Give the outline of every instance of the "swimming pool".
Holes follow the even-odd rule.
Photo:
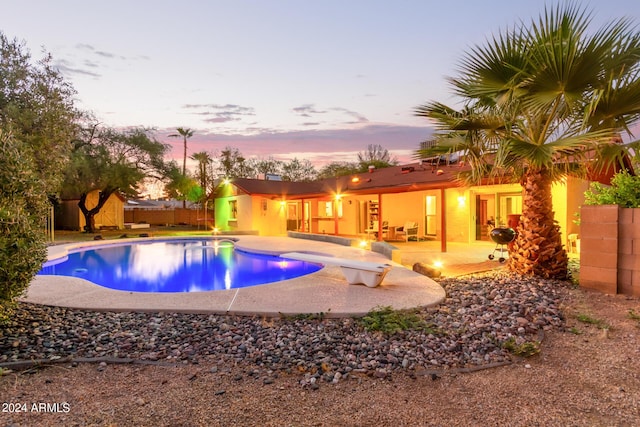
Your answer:
[[[290,279],[318,271],[322,267],[316,264],[284,259],[277,256],[257,254],[236,249],[232,242],[207,239],[149,241],[129,242],[93,247],[80,248],[71,250],[66,257],[47,262],[38,274],[77,277],[107,288],[124,291],[139,292],[198,292],[248,287]]]

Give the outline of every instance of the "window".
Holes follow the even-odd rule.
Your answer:
[[[333,205],[331,201],[319,201],[318,204],[318,215],[322,217],[332,217],[333,215]]]
[[[230,219],[236,219],[237,217],[237,200],[232,200],[230,201],[229,202],[229,211]]]
[[[426,234],[434,236],[436,235],[437,223],[437,201],[436,196],[428,195],[426,198],[425,221],[425,226]]]

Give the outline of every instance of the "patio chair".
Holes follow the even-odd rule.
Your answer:
[[[365,231],[368,237],[372,234],[376,239],[378,236],[378,228],[379,224],[378,221],[372,221],[372,228],[367,228]],[[382,224],[382,231],[383,239],[388,234],[389,228],[388,221],[383,221]]]
[[[573,233],[575,234],[570,234],[567,236],[568,242],[567,248],[567,252],[572,253],[579,253],[579,243],[578,234]]]
[[[418,240],[418,222],[408,221],[403,226],[396,229],[396,238],[401,239],[407,242],[414,236],[416,241]]]

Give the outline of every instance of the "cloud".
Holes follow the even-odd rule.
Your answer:
[[[77,54],[70,54],[65,58],[58,59],[54,62],[54,66],[65,76],[72,76],[77,75],[99,78],[103,76],[101,74],[91,70],[95,69],[107,67],[107,61],[120,60],[126,61],[131,60],[148,60],[149,57],[141,55],[130,57],[119,55],[109,52],[98,50],[92,45],[80,43],[73,46],[83,59],[76,60]]]
[[[147,60],[151,59],[146,55],[126,56],[100,50],[89,44],[84,44],[80,43],[75,45],[76,49],[83,51],[87,51],[101,58],[108,59],[133,60]]]
[[[296,107],[293,108],[292,111],[303,117],[310,117],[314,114],[324,114],[328,112],[325,110],[320,110],[316,109],[314,104],[306,104]]]
[[[249,107],[245,107],[235,104],[227,104],[223,105],[217,104],[185,104],[182,108],[190,110],[205,110],[203,111],[197,111],[191,114],[207,116],[203,121],[207,123],[221,123],[239,121],[248,116],[255,116],[255,112],[253,108]]]
[[[53,62],[53,66],[59,70],[64,76],[82,75],[99,78],[101,74],[78,67],[74,66],[73,62],[63,59],[59,59]],[[84,65],[90,68],[96,68],[97,65],[85,61]]]
[[[350,125],[369,123],[369,120],[361,114],[342,107],[336,107],[325,109],[320,109],[316,108],[315,104],[305,104],[294,108],[291,110],[300,116],[300,117],[311,118],[315,115],[323,115],[324,121],[322,122],[313,122],[309,121],[303,123],[303,126],[307,126],[312,123],[316,125],[327,122],[332,119],[338,123]],[[346,115],[352,118],[346,121],[340,117],[342,115]],[[339,113],[341,114],[336,117],[335,115],[329,117],[330,112]]]
[[[346,124],[355,124],[368,123],[369,121],[367,118],[360,114],[356,112],[348,110],[344,108],[333,108],[332,110],[345,113],[346,114],[356,119],[355,121],[348,121],[344,123]]]

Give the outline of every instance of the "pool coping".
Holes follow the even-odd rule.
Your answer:
[[[235,241],[236,248],[249,252],[277,256],[286,252],[311,252],[356,260],[387,263],[393,266],[380,286],[373,288],[362,285],[348,285],[339,267],[325,266],[317,272],[296,278],[264,285],[235,289],[188,293],[143,293],[108,289],[79,278],[59,276],[36,276],[22,301],[45,305],[101,311],[169,312],[222,314],[273,317],[306,314],[321,314],[326,317],[355,317],[364,315],[377,307],[391,306],[395,309],[405,309],[437,305],[443,301],[446,295],[444,289],[433,280],[412,271],[379,254],[368,250],[322,242],[283,237],[235,235],[223,237]],[[71,250],[108,244],[120,244],[147,241],[206,239],[216,239],[212,236],[164,236],[154,237],[102,240],[55,245],[48,248],[48,261],[64,256]]]

